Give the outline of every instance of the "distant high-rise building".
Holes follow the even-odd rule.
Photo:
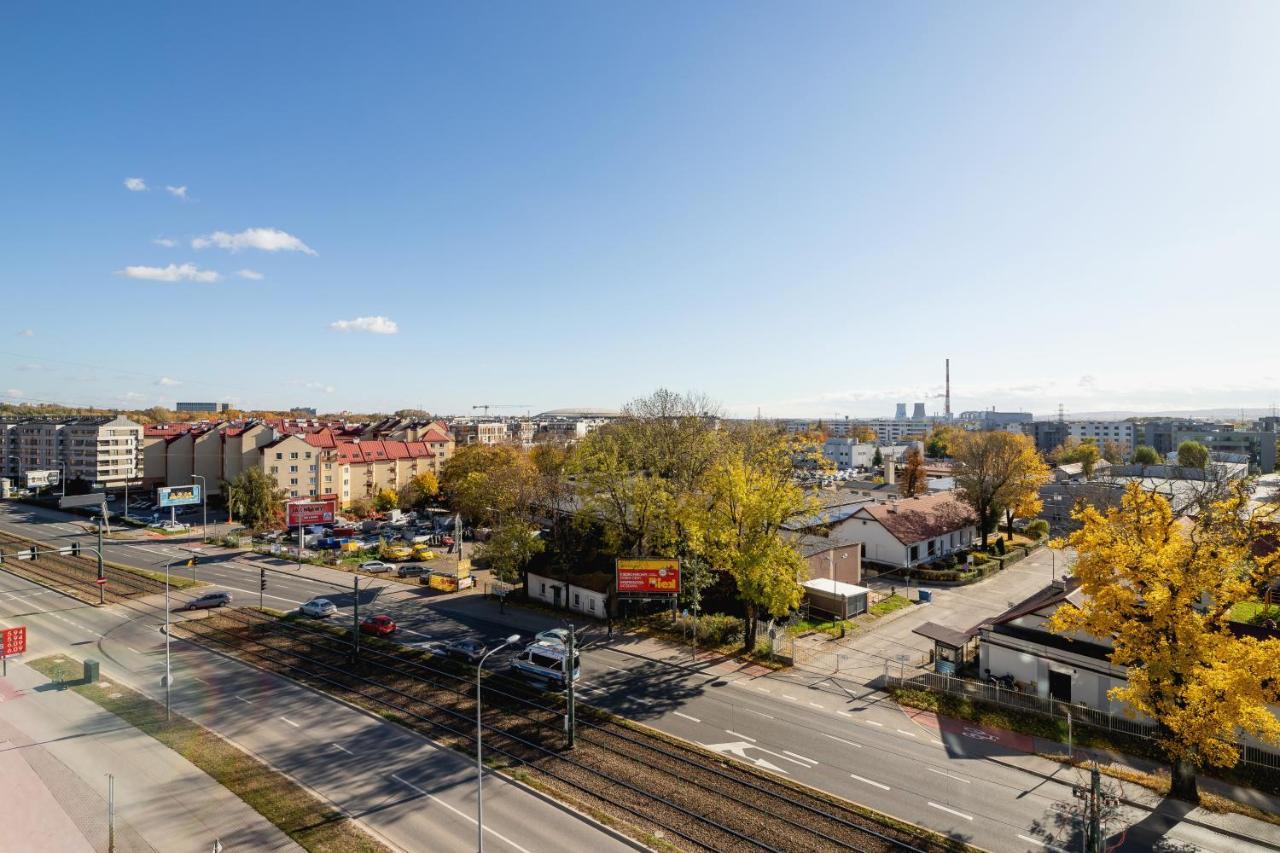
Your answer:
[[[215,414],[224,412],[228,410],[229,404],[225,403],[207,402],[178,402],[175,406],[175,410],[180,412],[203,413],[208,413]]]

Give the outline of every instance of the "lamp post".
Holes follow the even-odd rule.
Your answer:
[[[66,497],[66,462],[61,460],[56,463],[60,466],[60,483],[61,497]]]
[[[495,652],[507,646],[518,642],[520,638],[518,634],[512,634],[502,644],[484,654],[477,665],[476,688],[476,719],[477,733],[476,742],[477,782],[477,816],[478,848],[479,853],[483,853],[484,848],[483,823],[483,797],[482,793],[483,773],[482,757],[481,676],[484,664],[488,657]]]
[[[207,481],[204,476],[192,473],[192,479],[200,479],[202,488],[201,493],[202,515],[202,539],[207,539]]]
[[[169,559],[165,567],[165,695],[166,721],[171,720],[171,683],[172,679],[170,649],[170,571],[172,564],[180,558],[175,556]],[[188,559],[193,559],[200,549],[187,549],[192,556]]]

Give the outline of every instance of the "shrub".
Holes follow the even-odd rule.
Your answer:
[[[994,549],[997,555],[1004,556],[1006,553],[1006,544],[1004,538],[996,538]]]
[[[974,552],[972,555],[972,562],[974,566],[981,566],[989,562],[991,558],[986,554],[979,552]]]
[[[1037,539],[1042,539],[1048,536],[1049,532],[1049,523],[1044,519],[1035,519],[1026,525],[1025,532],[1027,536]]]
[[[722,646],[741,641],[743,630],[743,620],[738,617],[722,614],[704,614],[697,619],[697,637],[699,644],[709,646]],[[679,618],[679,628],[683,631],[691,630],[694,622],[693,616]]]

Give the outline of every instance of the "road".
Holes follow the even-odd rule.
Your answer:
[[[430,740],[287,681],[181,642],[172,643],[175,709],[290,774],[403,850],[475,850],[475,764],[451,750],[437,747]],[[163,610],[140,602],[93,608],[23,579],[6,574],[0,596],[0,624],[27,624],[31,658],[56,651],[101,659],[103,672],[162,701],[161,677],[164,673]],[[485,787],[486,846],[490,849],[531,853],[561,850],[568,844],[578,849],[621,851],[633,848],[522,788],[490,774]],[[58,536],[74,535],[52,526]]]
[[[982,730],[940,731],[925,718],[910,718],[882,693],[862,685],[902,653],[916,653],[928,644],[909,630],[925,618],[964,628],[1042,585],[1050,569],[1039,554],[981,585],[946,591],[917,618],[894,620],[884,632],[853,638],[838,680],[802,671],[735,671],[702,663],[698,667],[676,666],[634,653],[640,646],[623,641],[605,643],[597,631],[583,653],[582,693],[591,703],[810,785],[995,851],[1078,849],[1078,827],[1063,818],[1077,807],[1069,783],[1049,782],[991,760],[1026,745],[1001,742]],[[449,639],[466,634],[493,640],[519,628],[525,633],[560,624],[555,619],[525,612],[503,614],[478,597],[425,600],[392,581],[378,581],[360,597],[362,613],[387,612],[403,627],[408,639]],[[1249,845],[1186,822],[1170,824],[1130,807],[1121,816],[1129,829],[1117,849],[1276,850]],[[351,594],[297,575],[272,582],[268,606],[295,606],[315,595],[326,595],[339,606],[342,618],[351,618]],[[256,571],[235,558],[199,568],[200,574],[219,587],[256,595]],[[111,559],[154,567],[180,550],[171,543],[110,547]],[[0,529],[12,529],[16,520],[0,518]],[[54,526],[57,536],[76,535],[62,526]]]

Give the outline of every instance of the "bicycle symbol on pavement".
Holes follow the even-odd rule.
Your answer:
[[[986,741],[994,741],[998,739],[997,735],[972,727],[966,727],[961,734],[972,739]]]

